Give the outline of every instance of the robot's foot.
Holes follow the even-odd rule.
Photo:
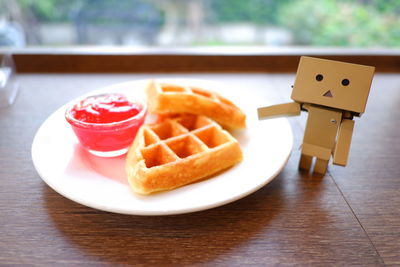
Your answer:
[[[317,158],[316,159],[314,166],[313,172],[317,174],[324,175],[325,175],[328,166],[329,160],[325,160]],[[313,157],[311,156],[306,155],[302,154],[300,160],[299,164],[299,168],[303,170],[309,171],[311,168]]]

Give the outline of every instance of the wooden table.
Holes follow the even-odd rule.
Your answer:
[[[109,84],[136,79],[155,77],[184,77],[208,79],[243,85],[243,91],[258,87],[266,88],[260,99],[274,103],[279,103],[289,100],[294,74],[266,74],[237,73],[233,74],[173,74],[167,75],[109,74],[24,74],[19,76],[20,90],[15,105],[0,110],[0,263],[5,265],[72,266],[103,266],[128,265],[171,266],[194,265],[198,266],[293,265],[337,266],[354,265],[365,266],[400,265],[400,74],[376,74],[366,113],[356,121],[349,164],[346,168],[330,165],[326,177],[318,178],[298,171],[299,147],[301,143],[306,115],[289,119],[295,136],[293,152],[286,167],[271,183],[251,195],[233,203],[210,210],[183,215],[151,217],[122,215],[98,211],[70,201],[49,188],[41,179],[32,164],[30,152],[33,136],[43,121],[62,104],[83,93]]]

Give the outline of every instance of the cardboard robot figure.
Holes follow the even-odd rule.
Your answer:
[[[294,102],[258,108],[258,118],[262,119],[280,116],[288,116],[299,115],[301,111],[308,111],[308,117],[301,150],[301,156],[299,165],[300,169],[310,170],[313,157],[315,157],[314,173],[325,174],[332,154],[334,165],[347,166],[348,157],[354,125],[353,116],[359,117],[365,110],[375,68],[370,66],[360,65],[303,56],[300,60],[291,97]]]

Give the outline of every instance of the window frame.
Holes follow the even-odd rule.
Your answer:
[[[375,66],[376,72],[391,73],[400,73],[400,49],[339,48],[297,47],[270,48],[266,47],[198,47],[192,48],[186,47],[164,48],[135,48],[113,47],[79,47],[55,48],[45,47],[43,48],[32,48],[14,49],[0,48],[0,55],[11,54],[15,62],[18,73],[156,73],[231,72],[262,72],[277,73],[296,72],[299,58],[304,55],[366,65]]]

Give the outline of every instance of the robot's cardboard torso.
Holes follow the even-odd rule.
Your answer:
[[[333,149],[337,133],[341,120],[342,116],[342,112],[333,109],[329,109],[311,105],[308,110],[308,118],[306,127],[304,135],[303,143],[305,143],[323,147],[330,149]]]
[[[338,110],[322,107],[314,105],[311,105],[307,108],[308,112],[308,116],[302,147],[303,154],[310,156],[316,156],[325,160],[329,160],[335,145],[338,131],[342,117],[342,112]]]

